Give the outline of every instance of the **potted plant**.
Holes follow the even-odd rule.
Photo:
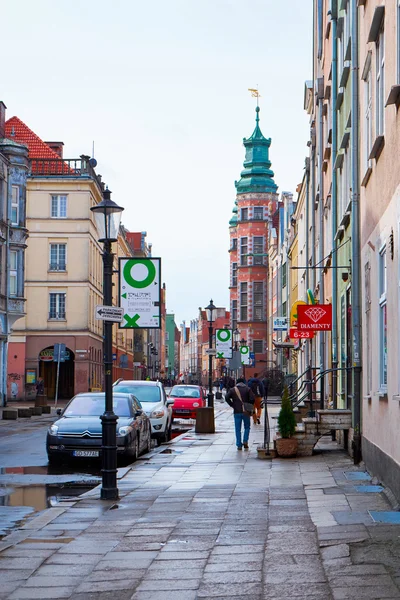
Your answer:
[[[280,437],[276,439],[276,449],[279,456],[284,457],[292,457],[297,455],[298,442],[297,438],[293,437],[296,430],[296,421],[289,396],[288,386],[285,386],[282,397],[282,403],[280,412],[278,416],[278,428],[280,435]]]

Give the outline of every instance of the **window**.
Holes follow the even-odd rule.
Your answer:
[[[253,240],[253,264],[256,265],[262,265],[263,263],[264,243],[264,239],[261,235],[260,237],[254,237]]]
[[[282,288],[286,287],[287,283],[287,264],[285,263],[283,263],[281,270],[281,274],[282,280],[281,278],[282,284]]]
[[[51,195],[51,218],[67,218],[67,195]]]
[[[287,318],[287,304],[288,303],[284,302],[282,304],[282,317]]]
[[[240,285],[240,321],[247,321],[248,315],[248,310],[247,303],[248,299],[247,288],[247,282],[242,282]]]
[[[263,282],[253,282],[253,317],[255,321],[262,321],[264,318],[263,292]]]
[[[248,208],[242,208],[241,211],[241,220],[243,221],[247,221],[248,219]]]
[[[370,265],[368,261],[364,266],[365,282],[365,291],[364,296],[365,302],[366,324],[366,334],[367,360],[367,390],[366,388],[367,395],[371,395],[372,385],[372,356],[371,333],[371,293],[370,270]]]
[[[18,225],[19,223],[19,190],[18,186],[12,186],[11,207],[11,221],[12,225]]]
[[[384,107],[385,103],[384,94],[384,66],[385,62],[384,51],[384,31],[383,27],[376,42],[376,136],[384,135]]]
[[[17,280],[18,258],[17,251],[10,251],[9,256],[9,262],[10,266],[9,275],[9,296],[17,296],[18,289]]]
[[[49,319],[57,319],[64,320],[66,317],[65,308],[65,304],[66,294],[58,292],[56,293],[49,293]]]
[[[231,313],[232,319],[232,328],[234,331],[237,327],[237,304],[238,306],[237,300],[232,300],[232,315]]]
[[[387,283],[386,260],[386,245],[381,250],[379,254],[378,285],[379,283],[379,340],[380,374],[379,378],[380,386],[379,385],[380,391],[386,391],[387,387]]]
[[[234,250],[237,250],[237,238],[233,238],[232,241],[232,248],[230,249]]]
[[[253,340],[253,351],[256,355],[257,354],[263,353],[263,340]]]
[[[350,162],[351,158],[347,147],[344,153],[343,165],[340,171],[341,177],[340,176],[341,184],[340,194],[339,211],[339,215],[341,218],[344,214],[348,205],[350,198]]]
[[[237,285],[237,263],[232,263],[232,287],[236,287]]]
[[[240,262],[241,266],[246,266],[248,263],[248,238],[246,237],[241,238],[240,258]]]
[[[49,271],[66,271],[66,244],[55,244],[51,243],[50,246],[50,262]]]
[[[372,83],[371,68],[369,67],[364,80],[365,99],[364,120],[364,167],[366,171],[369,166],[369,157],[371,152],[372,146]]]
[[[263,207],[254,207],[253,211],[253,215],[254,219],[261,220],[263,219]]]

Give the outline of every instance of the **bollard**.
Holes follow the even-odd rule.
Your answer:
[[[8,409],[4,408],[2,412],[2,419],[5,420],[16,420],[18,415],[18,411],[15,409]]]
[[[40,406],[36,406],[31,408],[32,414],[32,416],[41,416],[42,414],[42,407]]]
[[[195,433],[215,433],[214,411],[213,407],[203,407],[197,409],[196,414],[196,418]]]
[[[18,418],[30,418],[32,414],[31,408],[18,408],[17,410],[18,414]]]

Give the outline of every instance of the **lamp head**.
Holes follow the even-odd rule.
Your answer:
[[[124,209],[111,200],[111,192],[107,187],[103,194],[103,200],[95,206],[91,207],[91,211],[93,212],[97,229],[99,233],[99,242],[113,242],[117,241],[122,213]]]
[[[212,298],[210,301],[210,304],[205,308],[208,320],[211,324],[213,321],[213,313],[216,308],[214,304]]]

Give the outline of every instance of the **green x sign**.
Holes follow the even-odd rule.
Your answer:
[[[124,317],[120,328],[161,328],[160,285],[161,258],[133,257],[119,259],[119,283],[120,305],[124,310]]]
[[[232,358],[232,329],[216,329],[216,357],[221,359],[228,358]]]

